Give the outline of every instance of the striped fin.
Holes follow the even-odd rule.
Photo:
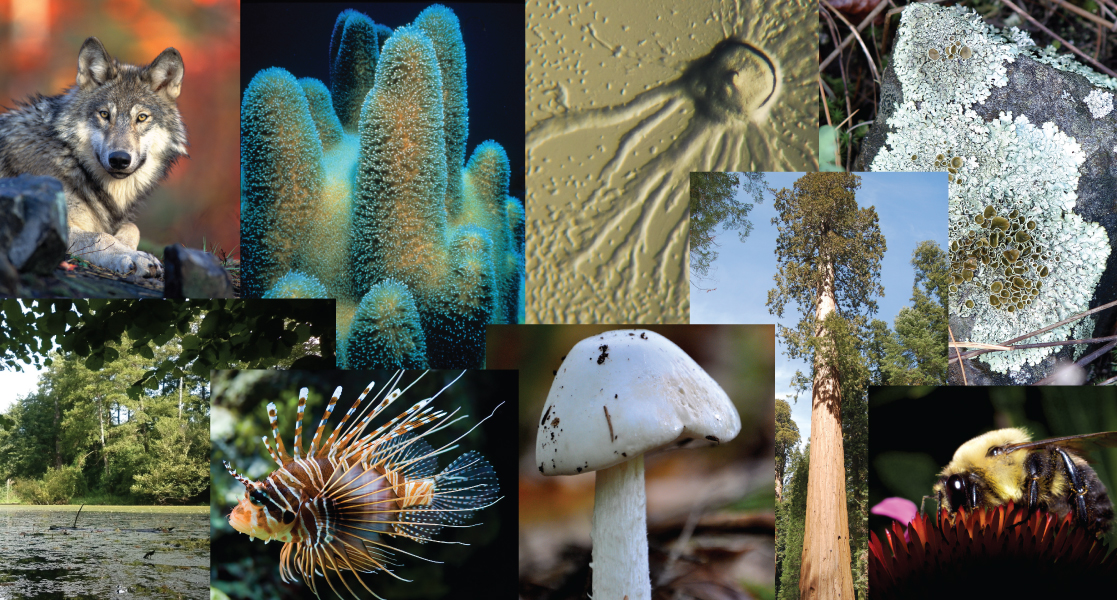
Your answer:
[[[343,387],[338,386],[333,394],[312,440],[308,456],[314,457],[320,440],[325,427],[340,396]],[[370,390],[374,382],[369,385]]]
[[[308,394],[308,388],[303,387],[300,391],[299,400],[297,408],[297,419],[293,444],[294,457],[296,460],[301,458],[301,449],[302,421]]]
[[[456,459],[441,473],[433,478],[435,489],[432,502],[426,506],[414,506],[401,510],[399,521],[395,526],[395,533],[421,543],[429,541],[446,525],[460,525],[473,516],[474,511],[487,507],[498,499],[499,485],[495,472],[490,464],[477,451],[468,451]]]
[[[223,460],[222,462],[227,470],[230,474],[247,488],[251,490],[253,486],[253,482],[245,476],[239,475],[237,471],[231,466],[229,462]]]
[[[262,435],[262,440],[264,444],[270,455],[275,462],[281,466],[284,464],[277,455],[267,437]]]
[[[281,466],[293,460],[287,452],[278,431],[277,412],[274,403],[270,403],[267,405],[272,434],[276,444],[276,448],[273,457]],[[272,450],[269,446],[269,452]]]
[[[328,452],[328,456],[333,457],[336,453],[337,447],[333,445],[335,439],[344,428],[347,421],[357,410],[364,399],[372,389],[376,382],[370,382],[369,386],[367,386],[343,417],[336,428],[331,433],[325,444],[323,445],[323,449],[329,448]]]
[[[378,436],[403,418],[405,424],[410,420],[412,415],[429,404],[434,398],[429,398],[420,401],[399,415],[393,418],[367,436],[362,437],[365,441],[357,447],[359,447],[376,440]],[[392,435],[397,435],[431,421],[435,419],[431,419],[417,425],[410,427]],[[350,432],[347,437],[351,437],[356,432]],[[436,417],[446,414],[443,412],[439,412]]]
[[[359,435],[382,410],[401,394],[400,390],[396,389],[383,400],[379,406],[368,415],[362,418],[360,422],[352,427],[341,439],[336,449],[339,452],[344,451],[355,437]],[[419,403],[404,414],[414,411],[420,404],[424,405],[431,400],[429,399]],[[366,440],[374,437],[379,430],[368,436],[362,436],[361,439]],[[399,419],[403,414],[392,420]],[[363,399],[363,394],[358,400]]]

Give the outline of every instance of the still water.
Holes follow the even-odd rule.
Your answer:
[[[85,506],[77,521],[78,531],[49,530],[49,526],[72,527],[79,507],[49,506],[0,506],[0,600],[106,599],[203,599],[209,596],[209,532],[208,507]],[[169,531],[139,532],[128,529],[161,529]]]

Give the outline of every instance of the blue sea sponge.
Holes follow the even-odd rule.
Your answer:
[[[466,65],[464,44],[456,15],[448,8],[435,4],[422,11],[414,23],[431,41],[437,57],[442,80],[444,123],[444,137],[446,141],[447,173],[446,207],[452,217],[457,210],[456,204],[461,202],[461,166],[465,157],[465,145],[468,129],[468,116],[466,100]]]
[[[242,104],[242,163],[254,165],[252,169],[242,169],[242,231],[254,232],[242,238],[242,294],[247,297],[261,297],[287,270],[300,268],[301,246],[297,243],[311,218],[311,205],[320,194],[323,177],[322,150],[303,89],[291,74],[282,69],[272,68],[259,72],[248,85]]]
[[[316,278],[297,271],[292,271],[281,277],[271,289],[264,294],[264,298],[328,299],[327,290]]]
[[[399,368],[418,369],[427,367],[425,337],[414,300],[406,286],[394,280],[388,279],[373,286],[360,303],[354,315],[344,350],[344,355],[349,368],[356,369]]]
[[[244,93],[242,129],[242,240],[245,296],[287,297],[305,293],[311,281],[336,301],[340,366],[417,366],[416,351],[431,368],[480,367],[484,362],[485,324],[523,322],[524,214],[522,201],[508,195],[510,169],[507,154],[495,141],[483,142],[465,163],[468,126],[465,50],[457,17],[447,8],[435,4],[422,12],[413,24],[390,29],[350,9],[338,15],[329,44],[330,85],[311,78],[298,79],[278,67],[259,72]]]

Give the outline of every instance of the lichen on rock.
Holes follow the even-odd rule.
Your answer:
[[[903,96],[886,120],[887,138],[868,164],[873,171],[949,171],[949,231],[951,246],[950,308],[955,332],[968,328],[967,341],[998,343],[1046,326],[1087,309],[1110,255],[1109,237],[1101,225],[1085,220],[1076,211],[1081,171],[1089,153],[1111,147],[1083,149],[1078,140],[1051,120],[1033,122],[1027,115],[998,110],[985,102],[1003,95],[998,89],[1009,85],[1009,65],[1017,61],[1056,62],[1061,70],[1084,75],[1083,70],[1034,47],[1031,38],[1015,29],[1003,34],[985,24],[977,14],[964,8],[913,3],[904,10],[893,56],[894,72]],[[1026,365],[1037,365],[1057,349],[1041,348],[981,355],[993,371],[1013,375]],[[1097,120],[1112,111],[1112,95],[1095,89],[1086,95],[1081,84],[1068,93]],[[1095,322],[1087,318],[1029,339],[1038,342],[1090,337]],[[1089,82],[1096,86],[1104,77],[1094,73]],[[959,328],[955,319],[963,319],[967,327]]]
[[[418,367],[451,368],[483,366],[486,323],[517,323],[523,315],[524,247],[522,202],[508,195],[510,167],[506,152],[495,140],[481,143],[466,163],[467,122],[465,49],[457,17],[446,7],[434,4],[421,12],[412,24],[391,29],[352,9],[340,13],[329,42],[330,86],[311,78],[298,79],[282,68],[260,70],[246,89],[242,105],[242,284],[245,297],[326,297],[337,299],[339,366],[345,368]]]

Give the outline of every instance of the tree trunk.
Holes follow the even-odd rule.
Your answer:
[[[104,419],[102,415],[102,400],[98,397],[98,413],[101,435],[102,453],[104,464],[104,469],[106,478],[108,477],[109,471],[108,457],[106,449],[104,426]]]
[[[55,395],[53,404],[54,406],[55,455],[55,469],[61,469],[62,465],[62,448],[60,430],[60,412],[59,399],[57,395]]]
[[[844,457],[840,410],[841,400],[838,376],[827,362],[828,350],[824,347],[815,350],[815,372],[812,389],[812,412],[809,478],[800,582],[800,598],[814,600],[854,600],[851,570],[851,555],[848,537],[848,520],[846,503]],[[820,290],[816,314],[819,323],[816,336],[821,337],[827,334],[821,323],[835,308],[833,264],[825,263],[826,275]]]

